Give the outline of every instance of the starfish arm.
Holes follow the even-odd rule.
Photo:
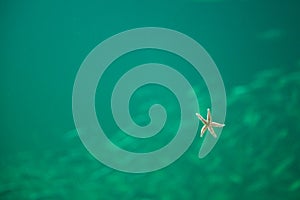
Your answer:
[[[209,127],[206,125],[204,125],[201,130],[200,137],[202,137],[207,129]]]
[[[198,113],[196,113],[196,116],[201,120],[203,124],[207,124],[207,121]]]
[[[210,123],[211,121],[211,115],[209,107],[207,110],[207,122]]]
[[[226,124],[222,124],[215,122],[211,122],[211,126],[216,127],[224,127],[225,125]]]
[[[212,136],[216,138],[217,138],[217,136],[215,132],[212,127],[213,126],[208,126],[208,129]]]

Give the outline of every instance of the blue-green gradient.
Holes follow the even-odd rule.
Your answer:
[[[157,200],[208,199],[212,200],[269,199],[300,199],[300,122],[300,27],[300,1],[260,0],[218,0],[90,1],[30,0],[26,1],[2,0],[0,4],[0,142],[0,199],[84,199]],[[221,137],[212,152],[202,160],[197,157],[203,139],[197,135],[193,144],[181,158],[166,168],[148,174],[130,174],[116,171],[105,166],[92,157],[82,144],[75,130],[72,114],[72,89],[76,74],[83,60],[92,49],[102,41],[113,35],[129,29],[148,26],[169,28],[183,33],[193,38],[205,48],[217,64],[226,88],[228,102],[226,124]],[[160,133],[149,139],[138,139],[130,137],[117,128],[109,108],[112,89],[119,77],[134,66],[149,62],[155,62],[168,65],[180,71],[190,82],[198,96],[202,115],[210,104],[209,94],[203,80],[185,60],[167,52],[156,50],[140,50],[128,54],[116,60],[105,73],[100,82],[95,99],[98,117],[113,142],[125,149],[137,152],[148,152],[159,148],[173,139],[180,122],[179,104],[174,95],[166,88],[155,85],[145,86],[136,91],[129,106],[133,118],[137,124],[144,125],[150,121],[147,115],[149,107],[155,103],[163,104],[169,113],[166,125]]]

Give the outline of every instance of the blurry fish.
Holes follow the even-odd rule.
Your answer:
[[[300,180],[298,180],[294,182],[290,185],[289,190],[289,191],[293,191],[298,190],[300,189]]]
[[[278,29],[274,28],[272,29],[271,29],[261,32],[258,34],[257,33],[257,38],[261,40],[265,40],[269,41],[273,40],[277,40],[283,37],[285,33],[282,29]]]

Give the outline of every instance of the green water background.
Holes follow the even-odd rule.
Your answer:
[[[177,1],[56,1],[0,1],[1,42],[0,55],[1,92],[0,107],[1,112],[0,155],[0,199],[225,199],[300,199],[299,132],[300,73],[299,6],[298,1],[219,0]],[[197,137],[189,150],[177,161],[164,169],[148,174],[129,174],[116,171],[101,164],[88,154],[75,132],[72,114],[72,88],[77,71],[87,54],[100,42],[117,33],[134,28],[149,26],[170,28],[181,32],[193,38],[205,48],[217,64],[226,88],[228,105],[227,111],[226,126],[221,137],[213,151],[204,159],[198,159],[197,155],[202,140]],[[164,130],[170,133],[167,138],[162,134],[154,138],[156,142],[142,141],[138,147],[133,140],[120,140],[120,136],[111,136],[112,140],[128,150],[146,151],[158,148],[171,139],[178,126],[177,102],[168,90],[152,86],[135,94],[136,101],[141,107],[135,108],[131,105],[133,119],[139,120],[139,116],[153,103],[159,102],[165,105],[168,111],[175,109],[175,114],[169,120]],[[149,50],[135,52],[115,62],[116,66],[124,66],[123,70],[147,61],[164,63],[174,67],[187,69],[181,72],[186,75],[196,90],[200,102],[203,107],[209,107],[210,103],[208,92],[202,79],[190,70],[187,63],[164,52]],[[105,79],[107,86],[97,92],[97,110],[104,110],[108,117],[104,119],[105,128],[114,133],[118,133],[107,107],[101,101],[108,102],[112,84],[123,71],[112,70]],[[146,124],[149,119],[143,117],[139,123]]]

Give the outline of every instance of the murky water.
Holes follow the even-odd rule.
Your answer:
[[[299,149],[300,67],[299,46],[299,4],[294,1],[277,2],[271,1],[213,0],[195,1],[159,1],[143,2],[139,1],[103,3],[99,1],[90,2],[72,1],[67,2],[53,1],[1,2],[0,20],[2,29],[0,55],[1,84],[0,183],[0,199],[157,199],[211,199],[215,200],[248,199],[300,199]],[[109,168],[98,161],[85,149],[76,132],[72,114],[72,90],[76,74],[81,64],[89,52],[102,41],[113,35],[129,29],[146,26],[163,27],[179,31],[194,39],[203,46],[214,60],[223,78],[227,97],[227,113],[223,132],[214,149],[203,159],[198,159],[198,152],[203,140],[198,133],[189,149],[177,160],[169,166],[154,172],[142,174],[125,173]],[[211,105],[209,93],[203,80],[185,60],[165,51],[146,49],[127,54],[115,61],[105,73],[98,86],[95,101],[97,116],[112,142],[128,151],[147,152],[161,148],[173,139],[180,124],[180,108],[175,96],[168,88],[152,85],[143,86],[133,95],[129,107],[132,118],[139,126],[149,123],[148,109],[154,104],[158,103],[163,105],[169,115],[164,128],[152,138],[140,139],[132,137],[119,130],[113,118],[110,108],[110,98],[114,85],[121,76],[133,67],[145,63],[163,63],[181,72],[189,81],[197,95],[200,111],[204,116],[207,107]],[[186,122],[186,126],[195,126]],[[192,91],[186,91],[188,96]]]

